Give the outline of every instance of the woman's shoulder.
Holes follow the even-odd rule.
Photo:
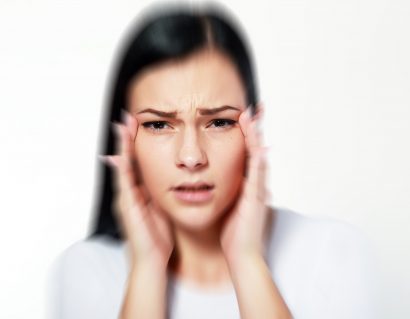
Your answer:
[[[344,262],[349,259],[363,260],[365,255],[374,256],[374,245],[365,233],[356,226],[345,221],[323,216],[308,216],[287,208],[279,207],[272,207],[273,217],[273,229],[270,244],[270,253],[277,258],[305,260],[326,260],[333,263]]]
[[[98,235],[75,242],[63,250],[53,261],[49,269],[47,280],[47,286],[48,318],[88,318],[92,317],[105,318],[114,318],[117,314],[127,277],[127,263],[123,243],[115,241],[104,235]],[[97,310],[99,315],[95,316]]]
[[[274,228],[269,253],[269,261],[276,281],[284,295],[289,301],[296,314],[304,315],[308,318],[320,317],[333,318],[372,318],[374,300],[378,297],[372,294],[379,289],[374,283],[378,272],[370,270],[377,268],[378,261],[374,251],[374,245],[364,232],[357,227],[347,222],[331,218],[319,216],[308,216],[286,208],[274,208]],[[300,302],[307,298],[313,302],[309,303]]]
[[[62,260],[67,260],[81,258],[85,258],[100,257],[104,258],[104,256],[108,255],[117,254],[121,253],[124,248],[124,242],[119,240],[113,240],[110,236],[106,235],[95,235],[87,238],[76,241],[66,248],[61,252],[57,259]]]
[[[54,271],[64,272],[70,275],[84,275],[85,272],[96,274],[100,271],[116,271],[120,265],[126,267],[126,262],[125,245],[123,241],[115,240],[106,235],[95,235],[75,242],[66,248],[57,256],[53,262],[52,267]]]
[[[273,226],[276,233],[281,236],[287,236],[291,239],[295,240],[300,239],[306,242],[306,240],[323,239],[325,237],[334,241],[342,240],[344,243],[347,238],[349,238],[360,241],[367,241],[368,239],[364,232],[354,225],[348,222],[325,216],[311,216],[283,207],[271,207],[274,216],[273,221],[274,225]]]

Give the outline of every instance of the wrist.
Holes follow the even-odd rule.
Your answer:
[[[131,264],[131,271],[134,272],[149,274],[157,275],[166,274],[167,269],[167,265],[163,262],[161,262],[154,260],[140,260],[138,261],[133,261]]]
[[[231,257],[227,258],[227,262],[229,269],[232,274],[236,273],[241,272],[245,269],[245,270],[251,268],[256,265],[259,265],[263,263],[266,263],[264,256],[259,252],[255,251],[250,251],[248,252],[244,252]]]

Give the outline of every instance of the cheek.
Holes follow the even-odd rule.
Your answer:
[[[217,181],[224,189],[237,189],[238,185],[242,180],[245,167],[246,163],[246,152],[244,142],[241,137],[233,138],[229,143],[225,143],[219,147],[219,150],[215,151],[213,155],[214,157],[213,161],[215,164],[213,168],[213,176],[217,177]]]
[[[170,175],[169,165],[165,165],[163,164],[172,162],[171,156],[172,152],[166,146],[166,144],[153,143],[153,141],[148,139],[141,140],[136,143],[135,152],[140,174],[141,176],[142,182],[152,194],[158,193],[169,187],[169,173]]]

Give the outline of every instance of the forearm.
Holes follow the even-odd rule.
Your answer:
[[[119,319],[166,319],[166,298],[167,276],[166,267],[164,270],[160,267],[153,267],[147,264],[132,267],[128,279],[127,288],[122,307]]]
[[[256,255],[255,256],[238,259],[229,266],[238,301],[241,319],[251,319],[256,318],[265,319],[291,319],[292,316],[273,280],[268,266],[262,256]]]

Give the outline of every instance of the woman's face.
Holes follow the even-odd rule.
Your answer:
[[[135,153],[143,183],[151,198],[165,212],[176,225],[191,229],[202,229],[217,221],[230,207],[238,196],[241,188],[246,161],[246,151],[244,138],[238,122],[240,114],[246,107],[245,91],[236,68],[226,56],[214,51],[201,51],[183,60],[170,62],[152,67],[140,74],[130,85],[128,99],[129,111],[138,118],[139,126],[135,142]],[[214,185],[211,199],[204,202],[196,203],[183,201],[176,197],[173,187],[185,182],[190,183],[201,181]],[[176,112],[175,117],[165,117],[146,110],[148,109],[170,113]],[[214,114],[208,114],[200,111],[223,107],[232,106]]]

